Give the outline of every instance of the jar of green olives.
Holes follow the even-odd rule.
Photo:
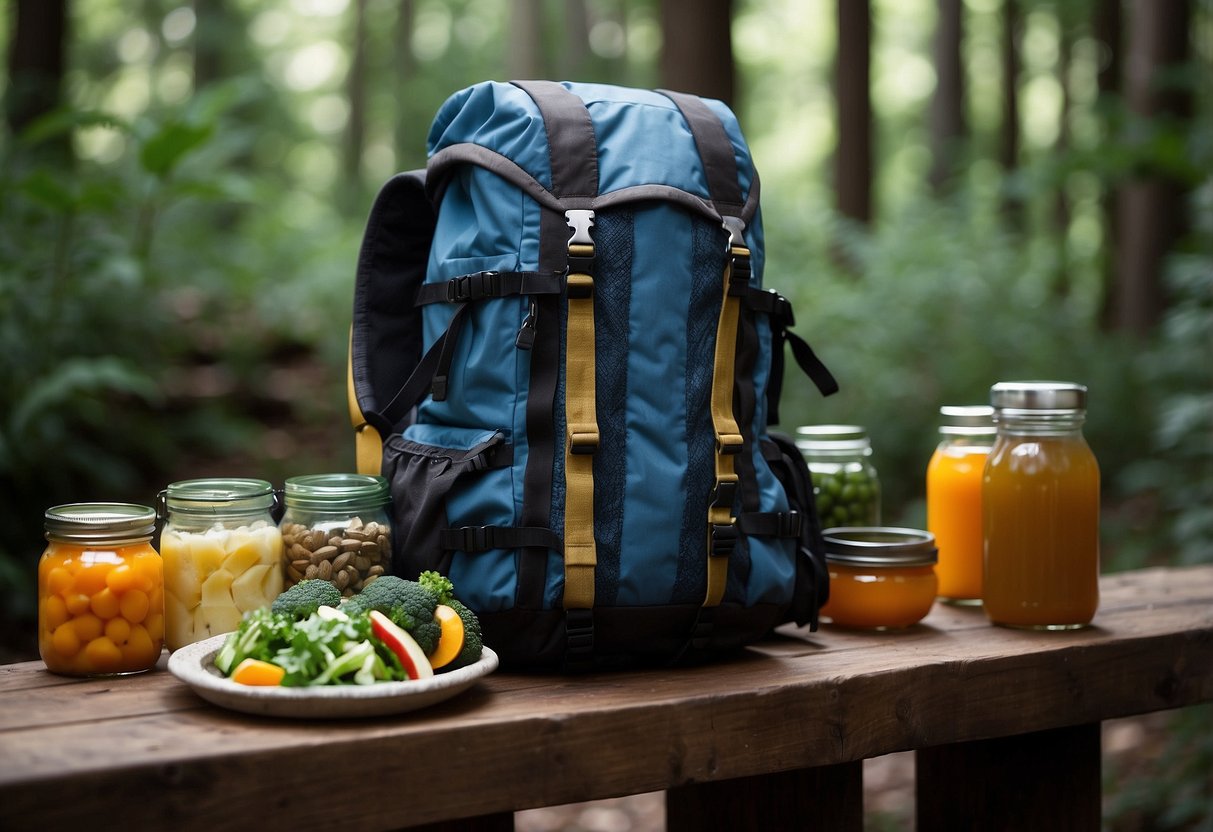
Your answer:
[[[871,460],[872,448],[867,432],[863,427],[855,425],[825,424],[798,427],[796,443],[807,463],[813,483],[816,504],[823,528],[850,526],[876,526],[880,524],[880,485],[877,471]]]

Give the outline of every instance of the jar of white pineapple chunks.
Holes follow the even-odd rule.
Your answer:
[[[282,570],[283,540],[271,513],[276,498],[271,484],[261,479],[191,479],[171,484],[162,495],[165,517],[160,546],[164,569],[165,599],[165,645],[171,650],[236,629],[244,613],[271,604],[283,588]]]

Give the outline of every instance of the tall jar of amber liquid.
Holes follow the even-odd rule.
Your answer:
[[[940,440],[928,464],[926,472],[926,506],[927,528],[935,537],[938,550],[938,562],[935,568],[940,599],[950,603],[976,605],[981,602],[983,577],[982,493],[984,468],[996,435],[992,407],[985,405],[940,407]]]
[[[44,514],[47,545],[38,565],[38,633],[40,654],[50,672],[76,676],[110,676],[149,671],[160,659],[163,642],[163,573],[161,559],[151,543],[155,527],[156,513],[151,507],[124,503],[80,503],[55,506]]]
[[[1086,386],[1065,382],[1001,382],[991,387],[991,403],[996,410],[997,437],[985,467],[983,480],[984,570],[983,604],[988,617],[995,624],[1032,629],[1063,630],[1089,625],[1098,607],[1100,482],[1097,462],[1083,435],[1087,393]]]

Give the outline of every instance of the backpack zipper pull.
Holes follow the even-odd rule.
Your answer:
[[[537,303],[532,299],[530,303],[529,313],[524,320],[521,327],[516,336],[516,348],[524,350],[530,350],[534,344],[536,333]]]

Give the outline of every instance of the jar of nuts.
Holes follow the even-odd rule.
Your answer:
[[[796,443],[807,463],[813,484],[816,506],[824,528],[848,526],[875,526],[880,524],[880,485],[877,471],[871,461],[872,447],[866,430],[862,426],[829,424],[804,426],[797,429]]]
[[[383,477],[353,474],[325,474],[294,477],[286,480],[284,492],[284,513],[280,523],[284,545],[284,583],[287,588],[303,580],[316,578],[329,581],[347,597],[352,596],[389,570],[391,563],[391,523],[388,508],[390,501],[389,484]]]

